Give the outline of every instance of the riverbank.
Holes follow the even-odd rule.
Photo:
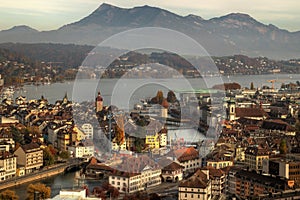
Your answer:
[[[0,190],[8,189],[9,188],[18,186],[23,184],[51,177],[52,176],[60,174],[64,172],[67,166],[66,164],[60,164],[47,169],[43,169],[39,171],[26,175],[18,177],[15,177],[11,179],[3,181],[1,181],[0,188]]]

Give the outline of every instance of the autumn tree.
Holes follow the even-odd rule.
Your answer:
[[[36,183],[38,184],[30,184],[27,188],[27,196],[26,200],[34,200],[35,195],[38,195],[39,199],[45,199],[50,198],[51,194],[51,189],[45,185],[40,183]]]
[[[0,199],[3,200],[18,200],[19,198],[14,191],[10,190],[6,190],[0,193]]]
[[[124,117],[122,114],[121,116],[117,116],[115,117],[117,124],[114,129],[115,133],[115,140],[116,142],[119,146],[123,144],[125,139],[124,122]]]
[[[156,97],[158,101],[158,104],[162,104],[164,97],[163,96],[163,92],[160,90],[158,90]]]
[[[45,147],[43,150],[43,158],[44,166],[46,166],[53,165],[55,162],[55,155],[53,155],[50,149],[50,147]]]

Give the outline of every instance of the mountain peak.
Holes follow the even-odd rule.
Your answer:
[[[232,19],[230,20],[245,21],[257,21],[254,18],[247,14],[241,13],[231,13],[229,14],[228,14],[224,16],[222,16],[218,18],[212,18],[214,19],[225,20]]]
[[[107,3],[104,3],[100,5],[97,10],[105,10],[115,8],[119,8],[115,6]]]
[[[191,19],[199,21],[203,21],[204,19],[202,17],[192,14],[188,14],[190,15],[184,16],[186,17],[184,18]]]
[[[26,25],[17,25],[19,26],[14,26],[11,28],[3,31],[22,31],[35,32],[39,32],[37,30],[30,27]]]

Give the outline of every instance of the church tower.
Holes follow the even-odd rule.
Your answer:
[[[103,107],[103,99],[99,91],[98,94],[95,100],[96,113],[102,111]]]
[[[235,120],[236,116],[236,112],[235,111],[236,107],[234,99],[230,99],[228,102],[228,110],[227,114],[228,112],[227,116],[228,120],[232,121]]]

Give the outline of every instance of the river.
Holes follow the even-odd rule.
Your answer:
[[[53,197],[57,195],[61,189],[72,189],[81,188],[85,185],[88,186],[88,187],[91,192],[93,188],[97,186],[101,186],[103,182],[103,180],[88,180],[80,181],[76,178],[78,174],[78,172],[69,172],[69,173],[52,176],[52,177],[34,182],[33,183],[37,183],[39,182],[51,187],[51,196]],[[27,183],[16,187],[10,188],[8,189],[13,190],[17,193],[16,194],[21,198],[19,199],[25,199],[26,195],[27,195],[26,190],[29,184],[31,184],[31,183]]]

